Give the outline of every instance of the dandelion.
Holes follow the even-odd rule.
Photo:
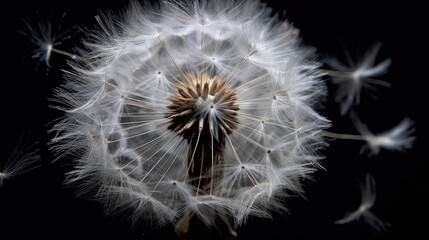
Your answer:
[[[132,3],[122,22],[115,26],[108,21],[112,17],[98,18],[103,31],[94,35],[94,39],[88,43],[88,53],[84,57],[89,64],[73,64],[74,72],[67,77],[68,82],[56,92],[58,101],[64,104],[67,115],[52,130],[58,134],[53,140],[53,149],[60,157],[68,153],[77,157],[77,168],[70,174],[69,182],[79,182],[84,193],[96,190],[96,197],[105,203],[107,211],[118,211],[124,208],[134,209],[133,219],[144,217],[160,225],[168,223],[176,224],[176,234],[185,234],[189,229],[191,220],[197,218],[208,226],[213,226],[217,220],[224,221],[234,236],[230,221],[237,225],[244,224],[249,216],[270,217],[271,211],[285,209],[284,198],[290,193],[302,193],[301,181],[318,169],[321,156],[317,151],[326,145],[321,132],[331,124],[315,110],[325,89],[313,50],[302,45],[293,26],[270,16],[270,9],[255,1],[232,2],[226,1],[199,1],[179,2],[167,1],[155,6]]]
[[[68,175],[66,183],[78,185],[82,195],[94,197],[104,204],[107,213],[130,212],[132,221],[147,220],[158,226],[173,224],[177,235],[187,234],[198,221],[209,227],[217,228],[220,221],[232,237],[236,237],[235,227],[245,224],[250,216],[270,218],[273,211],[287,211],[285,200],[289,195],[303,194],[302,182],[322,167],[320,150],[327,146],[325,137],[367,141],[370,149],[376,155],[381,147],[394,150],[410,148],[413,140],[410,120],[406,120],[391,131],[377,135],[372,134],[362,122],[353,119],[361,135],[329,133],[330,121],[317,112],[323,97],[327,94],[323,77],[328,76],[340,85],[337,99],[341,104],[341,113],[345,114],[353,104],[358,104],[361,90],[389,84],[373,78],[385,72],[390,64],[390,59],[374,65],[380,45],[376,45],[356,64],[347,67],[335,60],[328,62],[334,70],[323,70],[313,48],[302,45],[299,36],[299,31],[286,21],[281,21],[271,14],[271,9],[256,1],[167,1],[155,5],[132,2],[123,16],[103,15],[96,17],[101,30],[91,34],[79,56],[57,49],[59,38],[51,38],[49,27],[39,26],[40,33],[29,38],[41,48],[34,56],[43,59],[48,65],[51,52],[61,54],[78,61],[70,62],[71,70],[66,71],[65,83],[55,90],[56,108],[65,111],[65,116],[50,129],[55,135],[50,146],[58,158],[73,157],[76,166]],[[368,211],[375,200],[374,180],[367,180],[367,186],[361,186],[364,200],[358,210],[336,222],[341,224],[363,217],[378,228],[383,224]]]
[[[386,229],[390,225],[381,220],[375,215],[370,211],[374,204],[376,199],[376,187],[374,178],[369,174],[367,174],[364,184],[360,184],[361,196],[361,202],[359,206],[355,211],[348,213],[341,219],[334,222],[337,224],[346,224],[357,221],[361,220],[368,224],[371,228],[377,232],[381,232],[381,231]]]
[[[359,62],[355,63],[348,59],[351,66],[347,66],[335,59],[329,59],[325,62],[331,67],[338,71],[326,70],[329,75],[332,76],[332,82],[339,85],[336,95],[336,101],[340,103],[341,109],[341,114],[345,115],[353,105],[359,104],[362,88],[365,88],[369,90],[376,90],[376,86],[382,86],[389,87],[390,83],[373,78],[385,74],[391,63],[391,59],[387,59],[375,65],[377,54],[382,44],[376,44],[369,50],[366,53]]]
[[[30,144],[32,145],[27,145],[25,139],[24,141],[24,136],[21,136],[15,148],[12,152],[9,157],[6,161],[0,161],[0,188],[3,184],[3,181],[7,179],[12,179],[12,178],[30,171],[38,167],[38,163],[40,160],[39,150],[36,143]]]

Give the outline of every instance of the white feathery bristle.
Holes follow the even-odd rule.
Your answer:
[[[415,130],[413,127],[413,123],[410,119],[406,118],[399,123],[398,125],[387,131],[376,134],[372,133],[368,128],[366,124],[362,123],[356,115],[352,114],[352,119],[358,131],[362,137],[366,140],[367,144],[362,148],[361,152],[369,149],[371,154],[377,155],[380,151],[381,148],[394,151],[403,151],[412,147],[415,136],[412,136]]]
[[[5,179],[11,179],[19,175],[26,173],[35,169],[40,166],[40,155],[39,150],[38,143],[36,142],[29,144],[27,137],[23,134],[20,138],[14,149],[10,155],[9,158],[4,161],[0,159],[0,187],[2,186]]]
[[[333,58],[327,59],[326,63],[333,69],[339,72],[332,74],[332,82],[339,85],[336,94],[336,100],[340,105],[342,115],[348,113],[351,107],[360,103],[361,93],[362,89],[373,91],[377,89],[377,87],[382,86],[389,87],[390,83],[380,80],[374,78],[378,77],[387,72],[387,70],[391,63],[391,59],[387,59],[375,65],[377,54],[381,47],[381,44],[375,44],[372,48],[368,50],[362,58],[356,63],[349,59],[348,59],[352,66],[348,66]]]
[[[361,197],[361,202],[359,206],[355,211],[348,213],[342,218],[334,222],[337,224],[348,224],[359,220],[363,220],[367,224],[376,232],[380,232],[386,229],[390,224],[381,220],[375,215],[370,211],[374,205],[376,198],[376,190],[375,179],[369,174],[367,174],[365,180],[364,184],[360,183]]]

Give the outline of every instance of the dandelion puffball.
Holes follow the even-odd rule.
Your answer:
[[[214,224],[216,219],[232,219],[236,225],[243,224],[249,215],[269,217],[271,211],[288,207],[283,201],[288,194],[302,192],[301,181],[318,168],[318,161],[323,157],[317,153],[325,144],[321,132],[329,126],[329,121],[315,111],[320,98],[326,93],[313,49],[301,45],[296,29],[286,21],[281,21],[271,15],[271,10],[257,1],[223,1],[166,1],[154,6],[131,3],[124,16],[99,18],[102,31],[95,34],[87,43],[88,51],[82,56],[85,60],[84,64],[75,63],[63,86],[55,91],[57,99],[65,105],[66,116],[53,129],[57,134],[53,141],[53,149],[61,156],[71,154],[78,162],[68,181],[80,183],[84,194],[94,190],[97,198],[104,202],[110,212],[125,208],[133,210],[134,218],[149,218],[158,224],[173,223],[179,228],[186,228],[185,222],[191,217],[196,217],[208,225]]]

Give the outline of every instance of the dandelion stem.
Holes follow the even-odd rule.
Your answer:
[[[337,139],[354,140],[356,140],[367,141],[368,137],[361,135],[343,134],[335,133],[327,131],[322,131],[322,135],[326,137],[329,137]]]
[[[66,56],[74,60],[75,60],[86,63],[88,62],[87,60],[81,57],[71,53],[55,48],[51,47],[50,50],[50,51],[61,55]]]

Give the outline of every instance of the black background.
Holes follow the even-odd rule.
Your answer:
[[[320,170],[314,177],[315,181],[307,181],[305,199],[298,197],[285,200],[290,210],[288,215],[273,214],[272,220],[251,218],[247,224],[237,229],[240,239],[422,239],[427,238],[428,212],[427,158],[423,151],[427,144],[426,120],[422,116],[428,110],[426,90],[428,54],[422,31],[426,31],[421,7],[409,1],[397,3],[385,2],[361,1],[327,2],[289,1],[266,1],[282,18],[286,18],[300,29],[304,44],[317,47],[320,56],[344,56],[345,49],[353,55],[362,53],[375,42],[383,42],[379,59],[391,58],[393,62],[388,73],[380,78],[392,83],[392,88],[379,88],[377,101],[364,95],[361,105],[355,109],[361,119],[375,132],[390,129],[406,117],[410,117],[415,123],[417,139],[413,149],[403,152],[391,152],[382,150],[378,156],[370,157],[359,154],[362,142],[338,140],[330,142],[330,146],[323,153],[327,156],[323,163],[326,170]],[[134,226],[122,216],[104,216],[102,208],[96,203],[75,197],[75,189],[63,186],[64,173],[71,168],[63,161],[51,163],[52,156],[46,147],[48,124],[62,114],[47,107],[52,88],[62,83],[63,69],[67,69],[66,58],[54,54],[49,70],[42,62],[37,69],[37,62],[29,57],[36,46],[17,32],[23,28],[23,19],[27,18],[37,24],[37,16],[52,16],[53,23],[60,21],[61,15],[66,12],[63,27],[83,26],[91,28],[95,22],[94,15],[107,10],[124,10],[128,1],[70,0],[54,2],[44,1],[12,1],[1,4],[1,97],[1,116],[2,138],[1,161],[7,159],[22,132],[31,132],[32,139],[41,142],[43,162],[40,168],[5,182],[0,191],[0,239],[156,239],[173,237],[171,225],[161,229],[153,229],[142,223]],[[336,226],[333,222],[359,205],[360,197],[356,179],[363,179],[367,172],[373,173],[377,184],[377,199],[372,212],[393,226],[386,231],[375,235],[364,222]],[[348,117],[340,117],[338,105],[329,96],[322,111],[333,123],[332,132],[357,133]],[[71,48],[73,41],[62,45],[63,49]],[[333,94],[334,88],[328,83],[329,93]]]

